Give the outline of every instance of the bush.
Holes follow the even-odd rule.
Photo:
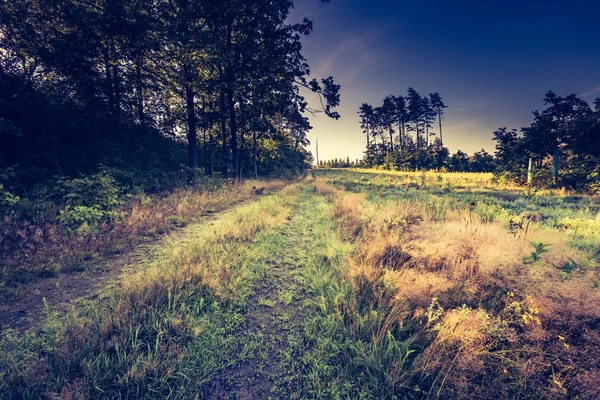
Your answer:
[[[124,197],[122,194],[122,190],[111,175],[104,171],[92,176],[69,180],[60,179],[56,182],[59,188],[59,193],[64,197],[65,209],[61,210],[57,220],[65,225],[67,229],[71,233],[84,227],[91,228],[101,220],[110,221],[121,216],[121,214],[115,210],[124,204]]]

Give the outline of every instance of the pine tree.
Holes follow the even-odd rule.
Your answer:
[[[442,121],[444,114],[444,109],[448,107],[443,103],[441,96],[437,93],[431,93],[430,96],[431,106],[438,119],[440,140],[443,147]]]

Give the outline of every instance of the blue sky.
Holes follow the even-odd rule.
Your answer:
[[[600,1],[577,0],[573,1],[438,1],[332,0],[327,5],[315,0],[297,0],[289,21],[296,21],[306,16],[314,22],[314,32],[303,40],[304,53],[310,65],[313,77],[333,76],[341,86],[340,121],[332,121],[321,115],[310,120],[314,128],[309,135],[314,153],[315,138],[319,139],[320,159],[348,157],[352,159],[361,158],[365,140],[360,128],[356,111],[363,101],[378,107],[386,95],[402,95],[410,85],[423,95],[438,91],[448,106],[444,129],[444,141],[453,153],[458,149],[471,153],[482,148],[493,152],[492,132],[499,127],[519,128],[530,124],[532,111],[543,108],[542,98],[549,89],[560,95],[576,93],[590,102],[600,95]]]

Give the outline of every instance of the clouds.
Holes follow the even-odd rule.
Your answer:
[[[585,98],[585,97],[589,97],[597,95],[600,95],[600,86],[596,86],[596,87],[590,89],[579,94],[579,96]]]
[[[333,75],[340,82],[350,82],[354,80],[367,75],[372,69],[385,62],[386,54],[378,45],[378,39],[382,33],[381,31],[366,31],[352,36],[340,42],[332,52],[319,62],[315,72],[316,76],[326,76]],[[321,52],[326,52],[330,50],[327,49],[320,49]]]

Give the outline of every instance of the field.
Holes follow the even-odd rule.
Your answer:
[[[138,208],[139,220],[151,225],[158,209],[169,226],[140,251],[131,238],[128,248],[105,259],[101,272],[84,268],[66,271],[81,283],[94,279],[101,284],[71,296],[66,307],[59,287],[33,290],[24,283],[20,300],[12,293],[7,302],[37,298],[44,305],[38,321],[18,322],[11,317],[0,343],[0,398],[89,399],[161,398],[178,399],[493,399],[503,398],[600,399],[600,198],[555,191],[536,191],[494,184],[491,174],[461,173],[407,173],[366,170],[316,170],[294,182],[255,182],[228,189],[233,200],[217,208],[215,195],[189,192],[169,208],[158,202]],[[173,227],[167,209],[181,209],[181,226]],[[0,315],[6,323],[11,303],[4,303]],[[213,210],[198,218],[197,210]]]

